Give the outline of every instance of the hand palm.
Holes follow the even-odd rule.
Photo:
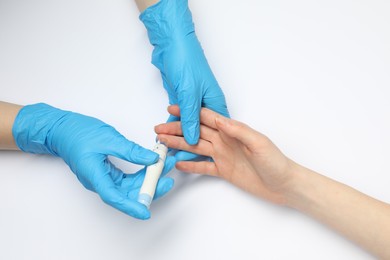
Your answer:
[[[232,138],[221,132],[219,132],[219,137],[217,137],[212,141],[214,153],[211,155],[214,160],[219,176],[236,186],[256,196],[261,197],[276,203],[280,203],[281,198],[277,193],[273,192],[267,182],[267,179],[262,177],[265,174],[259,174],[259,169],[262,169],[267,162],[263,158],[262,156],[257,156],[246,146],[236,139]]]

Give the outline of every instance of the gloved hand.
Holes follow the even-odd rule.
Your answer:
[[[158,3],[146,9],[140,16],[140,18],[147,28],[150,41],[154,48],[152,58],[152,62],[161,72],[164,87],[168,92],[170,104],[178,104],[181,111],[181,119],[184,136],[187,143],[193,145],[197,143],[199,138],[199,122],[200,110],[202,106],[206,107],[225,116],[229,116],[224,95],[210,68],[200,44],[195,33],[194,26],[191,13],[188,7],[188,0],[160,0]],[[174,116],[167,121],[178,120]]]
[[[104,202],[129,215],[141,219],[146,219],[150,218],[150,213],[145,206],[137,202],[137,197],[145,175],[145,168],[134,174],[126,174],[112,164],[107,156],[111,155],[136,164],[147,165],[155,163],[158,159],[158,155],[128,140],[112,127],[97,119],[72,112],[60,110],[45,104],[41,103],[23,107],[18,114],[13,125],[13,135],[17,145],[22,151],[41,154],[50,154],[61,157],[70,167],[84,187],[99,194]],[[173,187],[173,179],[166,177],[161,177],[158,183],[155,198],[161,197]],[[174,157],[167,157],[165,169],[162,176],[170,170],[174,167],[175,161]]]

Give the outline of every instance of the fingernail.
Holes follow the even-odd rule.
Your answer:
[[[161,143],[165,144],[167,147],[168,143],[168,140],[166,138],[162,137],[157,137],[157,138],[160,142]]]

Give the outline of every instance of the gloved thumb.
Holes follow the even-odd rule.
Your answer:
[[[109,175],[104,175],[97,185],[96,191],[104,202],[109,205],[131,216],[136,218],[145,220],[150,218],[150,213],[148,209],[141,204],[137,202],[131,200],[124,196],[116,187]]]

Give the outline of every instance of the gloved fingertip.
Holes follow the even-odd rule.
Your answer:
[[[175,158],[176,162],[183,161],[188,161],[193,160],[199,156],[196,154],[184,151],[180,151],[175,154]]]
[[[136,211],[133,211],[133,210],[127,214],[141,220],[145,220],[150,219],[151,215],[150,212],[145,205],[142,204],[137,202],[137,204],[139,204]]]
[[[150,165],[157,162],[159,157],[160,156],[156,153],[150,150],[142,148],[142,150],[136,151],[135,150],[136,156],[135,154],[136,159],[132,162],[137,163],[138,163],[146,165]]]
[[[141,220],[146,220],[150,219],[150,213],[147,215],[143,215],[139,217],[135,217],[134,215],[134,217]]]
[[[149,210],[147,210],[146,213],[144,213],[140,219],[142,220],[146,220],[150,219],[151,215]]]
[[[185,135],[185,141],[190,145],[196,145],[198,142],[199,137],[194,136],[196,135],[190,135],[192,136]]]
[[[184,124],[183,127],[184,137],[186,142],[190,145],[195,145],[198,143],[200,134],[199,131],[199,123],[200,122],[196,121],[190,124]]]

